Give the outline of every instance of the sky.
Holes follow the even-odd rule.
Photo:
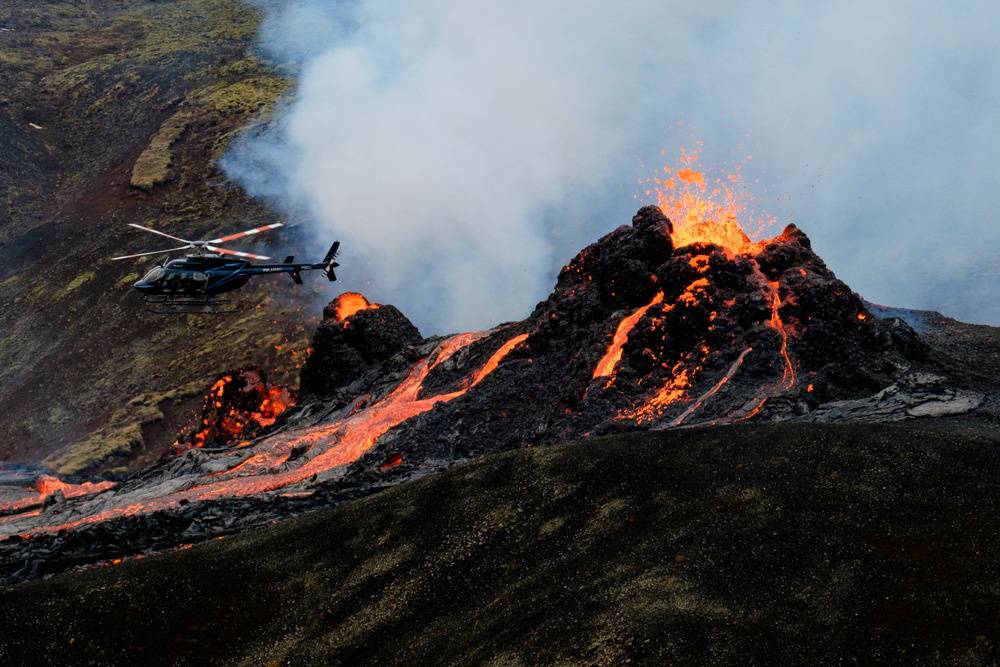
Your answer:
[[[222,164],[232,179],[310,231],[324,249],[333,236],[343,242],[340,289],[358,289],[379,302],[397,304],[427,334],[489,327],[503,321],[521,319],[550,291],[559,268],[586,244],[628,220],[647,199],[641,181],[701,141],[701,167],[720,176],[750,157],[742,173],[758,210],[779,222],[799,224],[829,266],[861,295],[880,304],[940,311],[968,322],[1000,324],[1000,52],[995,46],[1000,3],[973,1],[708,2],[560,0],[485,2],[477,0],[253,0],[264,12],[258,51],[295,78],[294,89],[272,117],[237,140]]]

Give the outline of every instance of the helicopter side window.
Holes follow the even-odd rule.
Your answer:
[[[184,274],[182,271],[174,270],[165,271],[166,274],[165,279],[166,287],[172,291],[179,291],[183,289],[184,278]]]

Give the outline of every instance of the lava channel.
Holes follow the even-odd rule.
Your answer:
[[[491,374],[508,354],[527,339],[528,334],[520,334],[507,341],[469,378],[461,389],[420,399],[425,379],[432,370],[462,349],[483,338],[485,333],[465,333],[452,336],[440,343],[435,352],[416,364],[405,379],[384,398],[349,416],[329,424],[271,436],[253,447],[256,451],[229,470],[199,476],[186,487],[154,498],[142,497],[150,489],[141,487],[119,495],[117,506],[99,508],[91,515],[58,525],[20,526],[13,520],[0,528],[0,534],[22,533],[26,535],[57,531],[116,518],[167,509],[183,500],[194,501],[261,494],[293,485],[353,462],[373,447],[381,436],[398,425],[439,405],[460,398]],[[288,469],[289,452],[302,445],[311,445],[310,452],[296,460],[297,466]],[[24,514],[10,519],[29,519]]]

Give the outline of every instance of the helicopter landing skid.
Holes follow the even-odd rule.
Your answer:
[[[233,301],[207,296],[203,297],[190,295],[174,295],[172,296],[147,296],[143,299],[149,311],[158,314],[200,314],[215,315],[236,312],[239,308]]]

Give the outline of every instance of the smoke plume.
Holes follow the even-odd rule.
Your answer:
[[[642,200],[640,180],[693,139],[705,141],[702,165],[737,163],[750,153],[758,206],[807,230],[820,254],[849,284],[873,301],[942,311],[972,321],[1000,323],[998,289],[1000,226],[992,219],[1000,199],[996,154],[1000,153],[1000,53],[993,47],[1000,9],[994,2],[967,2],[957,6],[926,2],[757,3],[581,0],[490,3],[471,0],[256,1],[264,13],[260,42],[265,55],[296,74],[296,90],[272,121],[238,141],[223,163],[231,177],[293,218],[309,221],[321,247],[335,236],[344,242],[342,286],[400,306],[427,332],[479,328],[523,316],[550,287],[558,267],[583,245],[627,219]]]

